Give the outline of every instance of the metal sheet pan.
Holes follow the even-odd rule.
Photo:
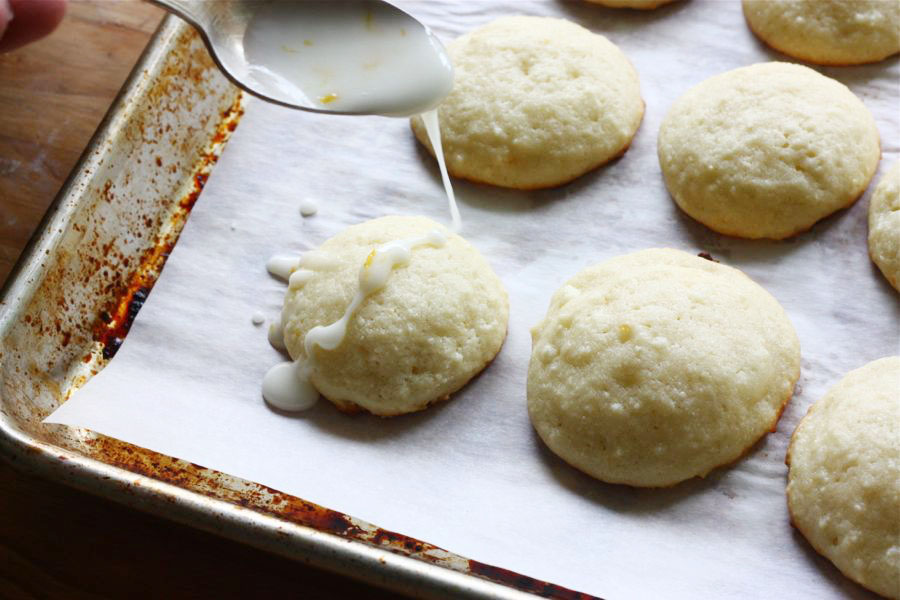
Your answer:
[[[0,455],[17,466],[111,499],[304,562],[416,596],[468,598],[516,598],[521,597],[588,598],[592,597],[459,556],[442,549],[245,480],[159,454],[82,429],[41,424],[42,420],[111,359],[158,275],[209,174],[242,113],[242,95],[216,68],[198,35],[187,25],[171,16],[164,20],[0,293]]]

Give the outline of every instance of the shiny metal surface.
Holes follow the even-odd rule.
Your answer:
[[[295,101],[287,102],[276,88],[268,86],[250,75],[250,65],[245,57],[244,44],[245,33],[254,16],[270,2],[270,0],[148,0],[152,3],[184,19],[197,29],[206,44],[211,55],[226,76],[236,85],[263,100],[290,108],[325,114],[354,115],[371,114],[364,111],[326,109],[319,105]],[[382,0],[339,0],[344,7],[348,5],[359,5],[359,13],[364,14],[367,7],[374,7],[383,15],[395,15],[412,26],[425,27],[409,14]],[[319,10],[314,2],[307,0],[276,0],[284,13],[289,14],[292,19],[301,19],[311,11]],[[445,90],[440,96],[432,98],[435,105],[449,90]]]
[[[523,598],[532,596],[581,599],[589,596],[465,558],[436,547],[260,485],[80,429],[41,423],[70,393],[108,363],[153,284],[217,158],[244,109],[242,97],[211,60],[198,34],[171,16],[163,22],[0,293],[0,455],[12,464],[98,495],[301,561],[418,597],[451,598]]]

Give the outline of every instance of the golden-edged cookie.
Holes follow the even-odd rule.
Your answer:
[[[736,460],[765,433],[773,430],[800,373],[800,351],[797,336],[783,309],[772,296],[738,270],[676,250],[651,249],[618,257],[580,272],[554,294],[546,318],[532,329],[533,349],[528,374],[528,410],[534,427],[547,446],[569,464],[602,481],[648,487],[668,486],[696,476],[704,476],[713,468]]]
[[[898,161],[884,174],[871,197],[868,215],[868,224],[869,228],[868,239],[869,253],[871,258],[894,288],[900,291],[900,161]]]
[[[792,521],[817,551],[830,560],[848,577],[883,596],[900,599],[900,357],[894,356],[877,360],[849,373],[812,406],[793,434],[786,461],[789,466],[787,497]]]
[[[624,54],[609,40],[567,20],[525,16],[500,18],[453,41],[447,48],[454,65],[454,88],[438,109],[443,150],[449,172],[456,177],[510,188],[531,189],[561,185],[625,153],[641,121],[644,108],[636,72]],[[433,153],[421,117],[412,118],[415,136]]]
[[[312,353],[310,381],[322,395],[346,412],[362,409],[384,417],[418,411],[460,389],[495,357],[505,339],[508,317],[508,298],[502,283],[479,252],[464,239],[425,217],[383,217],[350,227],[323,243],[318,250],[301,258],[302,277],[292,276],[282,315],[285,345],[294,360],[306,360],[305,336],[313,327],[338,322],[360,288],[361,268],[376,248],[388,243],[440,231],[447,241],[440,246],[422,245],[411,249],[408,262],[394,267],[384,286],[366,297],[351,316],[343,341],[333,351],[314,346]]]
[[[769,46],[795,58],[822,65],[852,65],[879,61],[900,51],[900,0],[743,0],[743,11],[750,29]]]
[[[880,156],[880,142],[875,120],[860,100],[844,85],[803,66],[778,62],[750,65],[715,76],[690,89],[673,104],[661,124],[658,140],[658,156],[667,187],[678,206],[694,219],[719,232],[740,237],[782,239],[809,229],[815,222],[853,203],[864,191],[875,172]]]

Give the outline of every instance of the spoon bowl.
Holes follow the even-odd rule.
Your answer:
[[[225,75],[240,87],[264,100],[292,108],[326,114],[376,114],[392,116],[406,116],[431,110],[448,94],[452,86],[452,66],[443,46],[430,29],[405,12],[386,2],[378,0],[150,0],[187,21],[199,31],[212,56]]]

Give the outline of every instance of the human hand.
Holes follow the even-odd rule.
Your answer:
[[[52,32],[63,18],[67,0],[0,0],[0,52],[6,52],[32,42]]]

